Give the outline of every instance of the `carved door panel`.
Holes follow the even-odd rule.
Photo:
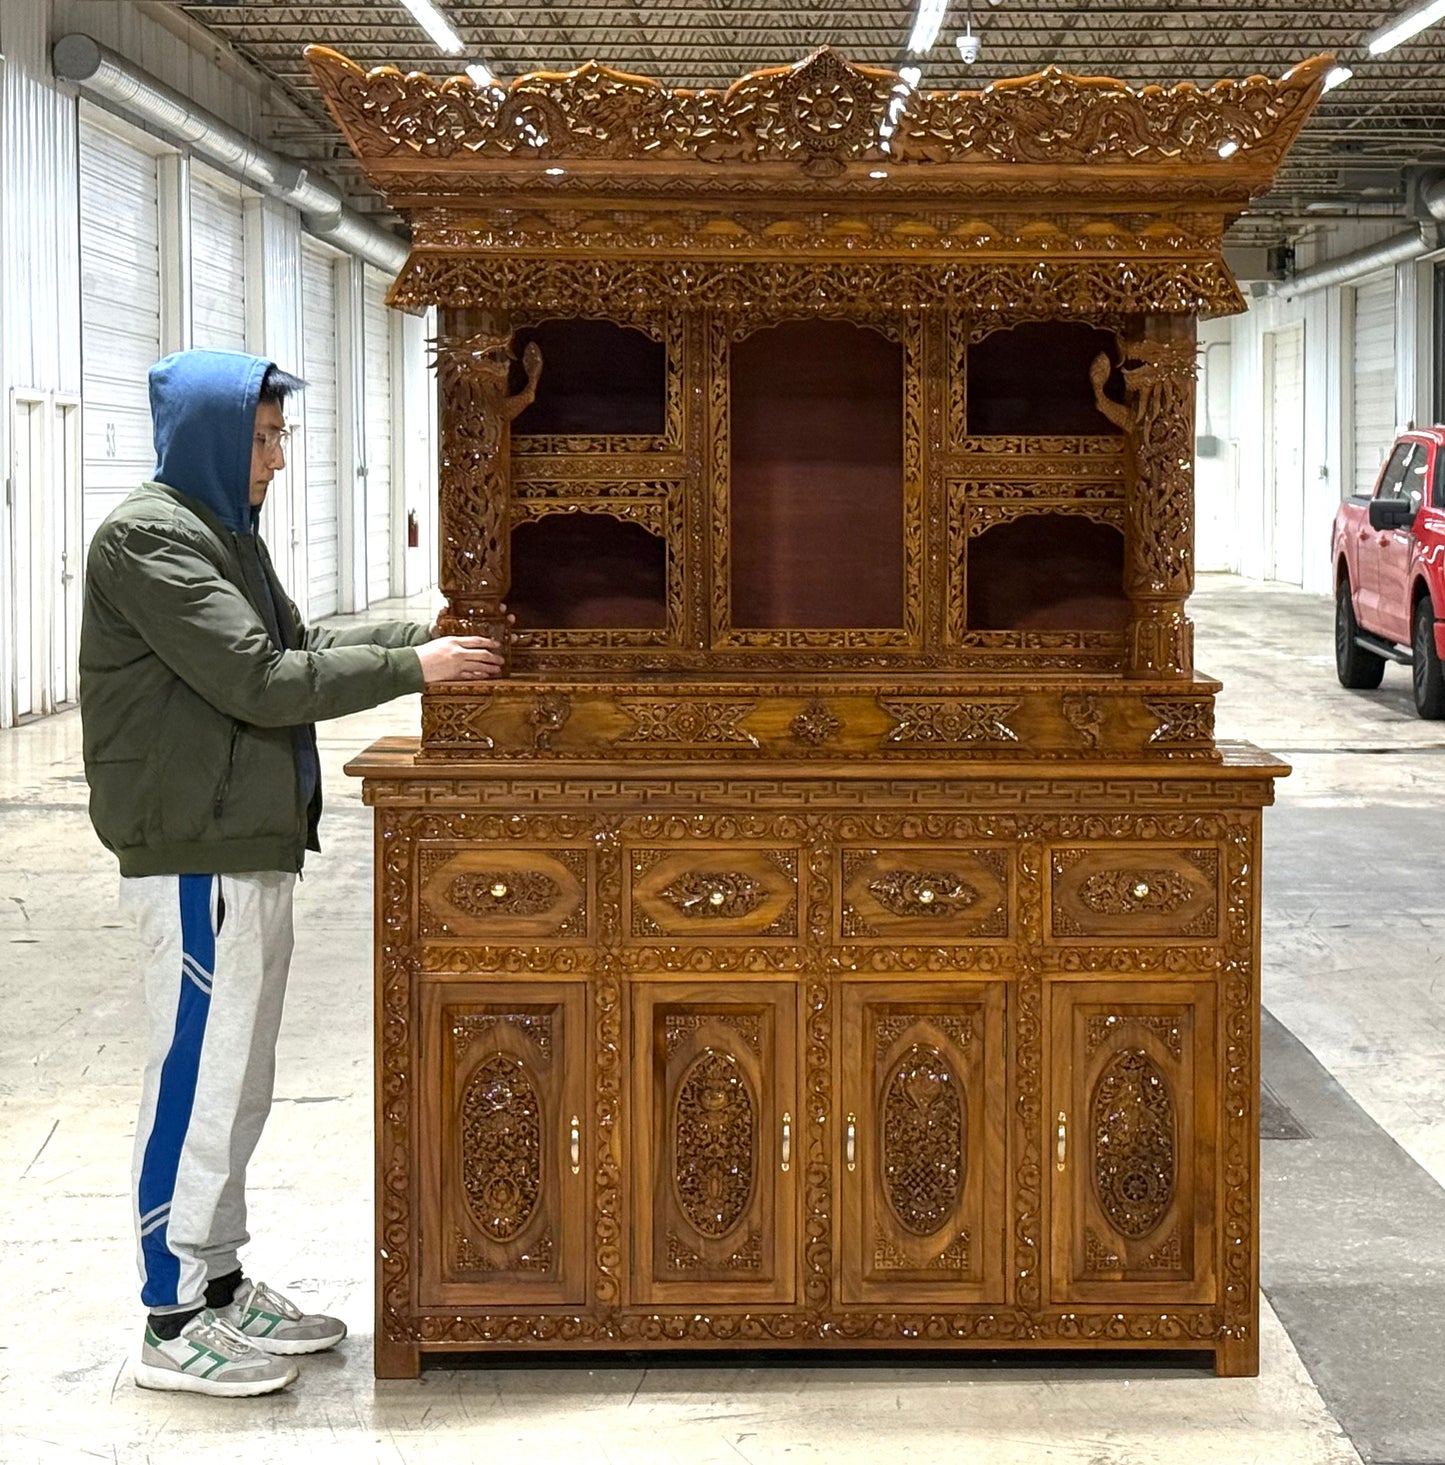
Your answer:
[[[742,982],[731,984],[638,983],[633,989],[633,1301],[656,1304],[788,1304],[796,1300],[797,1179],[803,1151],[798,1100],[797,989],[792,983]]]
[[[422,1305],[580,1304],[586,1297],[587,1093],[584,987],[574,983],[518,985],[432,982],[421,988],[423,1055],[417,1084],[420,1106],[417,1164],[421,1225],[419,1291]]]
[[[1059,983],[1051,991],[1052,1085],[1047,1173],[1052,1177],[1052,1290],[1057,1302],[1201,1302],[1214,1300],[1217,1286],[1213,1236],[1217,1209],[1219,1084],[1216,1066],[1215,995],[1211,984],[1168,981],[1150,987],[1135,983]]]
[[[1005,1244],[1009,1213],[1005,1153],[1007,1106],[1004,982],[932,984],[845,981],[839,1001],[841,1076],[836,1113],[835,1172],[839,1177],[839,1301],[902,1306],[1004,1301]]]

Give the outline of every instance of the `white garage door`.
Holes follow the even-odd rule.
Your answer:
[[[1395,433],[1395,282],[1393,269],[1360,282],[1354,289],[1352,401],[1353,431],[1353,492],[1363,494],[1372,492],[1379,470],[1389,453]]]
[[[246,294],[243,190],[223,177],[193,163],[190,190],[191,227],[192,342],[195,347],[242,351],[246,349]]]
[[[1304,560],[1304,471],[1303,467],[1304,425],[1304,326],[1298,325],[1266,334],[1269,502],[1271,578],[1295,584],[1302,584]]]
[[[303,305],[303,375],[308,385],[303,395],[306,501],[307,568],[307,620],[338,613],[340,573],[340,524],[338,490],[339,431],[338,383],[339,379],[338,346],[339,294],[334,255],[309,240],[303,240],[302,267]]]
[[[152,475],[155,465],[146,373],[160,354],[160,301],[157,170],[155,158],[86,118],[80,128],[80,208],[83,429],[82,466],[84,539],[87,543],[100,520],[129,492]]]
[[[392,481],[392,313],[384,303],[389,281],[377,270],[366,268],[364,286],[365,440],[367,475],[365,480],[367,561],[366,580],[368,602],[383,599],[391,593],[391,503]]]

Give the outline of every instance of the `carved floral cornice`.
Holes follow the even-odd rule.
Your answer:
[[[1080,77],[1055,69],[997,82],[979,91],[900,93],[896,73],[852,64],[831,49],[821,49],[793,66],[752,72],[725,90],[684,90],[589,63],[570,72],[526,74],[504,87],[478,88],[465,75],[438,79],[385,66],[368,72],[329,48],[311,46],[305,53],[319,87],[357,156],[368,164],[445,163],[466,173],[518,162],[534,173],[560,163],[638,165],[678,172],[783,164],[816,180],[837,179],[855,165],[995,165],[1010,169],[1167,169],[1175,172],[1180,190],[1198,173],[1235,180],[1244,195],[1266,185],[1321,94],[1332,57],[1309,58],[1277,81],[1258,75],[1199,88],[1191,83],[1134,89],[1109,78]],[[890,135],[882,126],[899,94],[906,98]],[[390,169],[372,169],[377,181]]]

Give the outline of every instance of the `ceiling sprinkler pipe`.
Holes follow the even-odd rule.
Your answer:
[[[309,231],[395,276],[409,253],[404,242],[344,207],[340,193],[293,161],[274,153],[84,34],[74,33],[61,37],[52,50],[55,75],[148,124],[159,136],[225,169],[302,213]]]

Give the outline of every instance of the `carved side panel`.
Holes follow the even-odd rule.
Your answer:
[[[925,1303],[1003,1301],[1004,1243],[1008,1220],[1004,1163],[1005,1116],[1004,983],[909,983],[844,981],[840,988],[842,1078],[833,1139],[841,1221],[837,1249],[840,1301],[905,1306]]]
[[[519,987],[427,983],[422,987],[423,1035],[420,1144],[417,1159],[429,1204],[423,1208],[418,1287],[422,1304],[463,1307],[520,1295],[538,1303],[579,1303],[585,1295],[586,1271],[584,991],[579,984]]]
[[[1213,1300],[1218,1281],[1213,1245],[1218,1115],[1215,1067],[1215,990],[1209,983],[1170,983],[1161,1001],[1143,999],[1138,985],[1093,983],[1052,989],[1055,1090],[1053,1110],[1053,1285],[1055,1302],[1131,1297],[1170,1300]]]
[[[632,986],[634,1055],[633,1288],[635,1301],[674,1301],[693,1306],[742,1302],[790,1305],[797,1294],[796,1213],[798,1177],[804,1168],[805,1118],[798,1107],[797,988],[790,983],[751,983],[728,989],[706,984],[636,983]]]

